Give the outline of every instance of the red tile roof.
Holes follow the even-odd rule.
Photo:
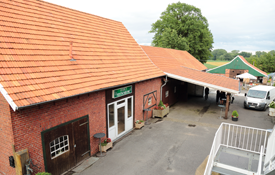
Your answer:
[[[239,55],[238,55],[243,61],[245,63],[252,68],[261,73],[267,76],[267,73],[250,64],[243,56]]]
[[[198,70],[185,67],[182,64],[179,60],[173,57],[169,57],[163,56],[166,52],[164,48],[155,47],[147,46],[142,46],[142,47],[147,54],[155,65],[161,69],[163,71],[169,75],[170,74],[182,77],[188,82],[196,84],[203,86],[208,86],[217,89],[222,89],[226,92],[235,92],[235,93],[239,91],[239,81],[234,79],[230,78],[220,75],[203,72]],[[227,89],[228,91],[225,90]]]
[[[34,0],[2,0],[0,4],[0,82],[17,107],[21,107],[42,102],[54,100],[105,88],[149,79],[156,77],[162,76],[165,74],[153,64],[127,30],[122,23],[112,20],[89,14],[56,5],[47,2]],[[73,42],[72,52],[73,58],[77,61],[70,61],[69,53],[70,47],[70,42]]]
[[[164,59],[171,60],[177,60],[182,66],[190,68],[200,70],[204,70],[208,68],[205,66],[188,52],[186,51],[172,49],[166,48],[157,47],[147,46],[141,46],[146,53],[150,58],[155,57],[160,57]]]

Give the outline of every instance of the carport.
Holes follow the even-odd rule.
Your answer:
[[[217,85],[217,81],[218,82],[226,81],[223,79],[228,77],[218,76],[218,77],[212,77],[213,74],[202,72],[195,70],[185,70],[186,71],[190,71],[194,74],[193,75],[197,74],[201,74],[201,76],[206,77],[204,76],[208,77],[208,79],[200,80],[202,81],[197,80],[199,76],[191,78],[190,78],[185,77],[189,74],[185,74],[185,76],[176,75],[174,74],[165,72],[165,73],[170,79],[174,79],[183,82],[187,87],[182,86],[185,88],[180,89],[178,89],[183,91],[180,96],[181,99],[186,100],[187,100],[188,92],[190,95],[190,89],[192,89],[193,88],[194,93],[192,93],[192,95],[197,96],[203,96],[204,94],[204,88],[208,87],[209,88],[216,90],[227,93],[226,97],[225,114],[225,119],[227,119],[229,107],[230,95],[239,93],[238,88],[239,84],[238,80],[231,79],[235,81],[228,84],[232,85],[232,83],[234,83],[236,88],[234,89],[230,88],[230,86],[227,87],[228,83]],[[191,85],[193,85],[192,88],[187,88]],[[168,87],[168,89],[172,89],[174,87]],[[166,86],[174,86],[170,84],[169,84]],[[163,98],[164,96],[166,92],[163,92]],[[185,71],[183,67],[181,71]],[[178,96],[178,93],[174,95]],[[185,69],[189,69],[187,68],[185,68]],[[216,82],[215,79],[215,78],[216,78]],[[226,80],[229,81],[231,80]]]
[[[174,100],[180,96],[181,99],[186,99],[188,92],[188,88],[187,84],[192,84],[194,88],[192,89],[196,95],[196,91],[205,92],[201,90],[207,87],[227,93],[226,99],[225,112],[225,119],[228,115],[230,95],[239,93],[239,80],[238,80],[221,75],[209,73],[205,72],[206,67],[190,54],[188,52],[179,50],[147,46],[141,46],[147,55],[156,66],[164,72],[167,76],[162,85],[161,92],[162,99],[166,98],[169,95],[172,100],[169,101],[169,105],[174,104],[176,100]],[[167,83],[167,79],[171,79],[169,80],[173,83]],[[176,80],[172,82],[171,80]],[[180,81],[182,83],[177,83]]]

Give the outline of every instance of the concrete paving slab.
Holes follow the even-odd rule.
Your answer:
[[[157,174],[160,175],[175,174],[188,175],[195,174],[196,170],[207,156],[210,152],[215,133],[221,123],[224,122],[237,124],[260,128],[269,129],[273,127],[271,121],[267,115],[268,111],[256,111],[243,108],[243,104],[244,96],[236,96],[234,102],[230,107],[229,114],[236,109],[240,115],[238,122],[234,122],[230,119],[219,119],[220,111],[215,102],[215,93],[210,93],[207,102],[202,98],[193,98],[184,103],[180,102],[171,107],[169,115],[160,122],[155,122],[159,119],[151,119],[151,125],[146,125],[140,130],[135,130],[129,135],[114,145],[113,149],[107,153],[106,157],[102,157],[98,161],[88,168],[80,173],[82,175],[96,175],[100,174],[117,175],[153,175]],[[189,124],[197,125],[194,127],[188,127]],[[208,106],[207,111],[201,111]]]
[[[72,170],[74,173],[80,173],[84,170],[86,169],[93,164],[98,160],[100,159],[96,157],[90,157],[90,158],[81,163],[81,164]]]

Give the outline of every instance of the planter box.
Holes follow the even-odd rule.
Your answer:
[[[275,116],[275,108],[269,108],[269,116]]]
[[[135,123],[135,128],[138,129],[142,128],[144,126],[144,122],[139,123],[141,124]]]
[[[169,107],[168,105],[165,109],[161,110],[159,110],[153,109],[153,119],[155,117],[159,117],[163,118],[165,116],[169,113]]]
[[[108,142],[106,146],[101,146],[102,152],[107,152],[108,149],[113,147],[113,143],[111,142],[109,142],[109,144]],[[100,151],[100,144],[99,146],[99,153]]]
[[[232,121],[238,121],[238,118],[236,118],[232,117]]]

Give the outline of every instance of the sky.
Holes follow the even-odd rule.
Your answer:
[[[255,51],[266,51],[275,50],[275,0],[201,0],[186,0],[181,2],[189,4],[201,9],[202,15],[206,17],[208,21],[210,30],[214,38],[213,49],[224,49],[228,51],[237,50],[251,52],[255,55]],[[106,0],[102,1],[88,0],[43,0],[45,1],[92,14],[111,19],[122,22],[137,42],[142,45],[150,45],[154,34],[148,33],[151,28],[151,24],[157,21],[162,13],[167,7],[170,4],[179,2],[180,1],[168,0],[141,0],[137,1],[129,0]]]

